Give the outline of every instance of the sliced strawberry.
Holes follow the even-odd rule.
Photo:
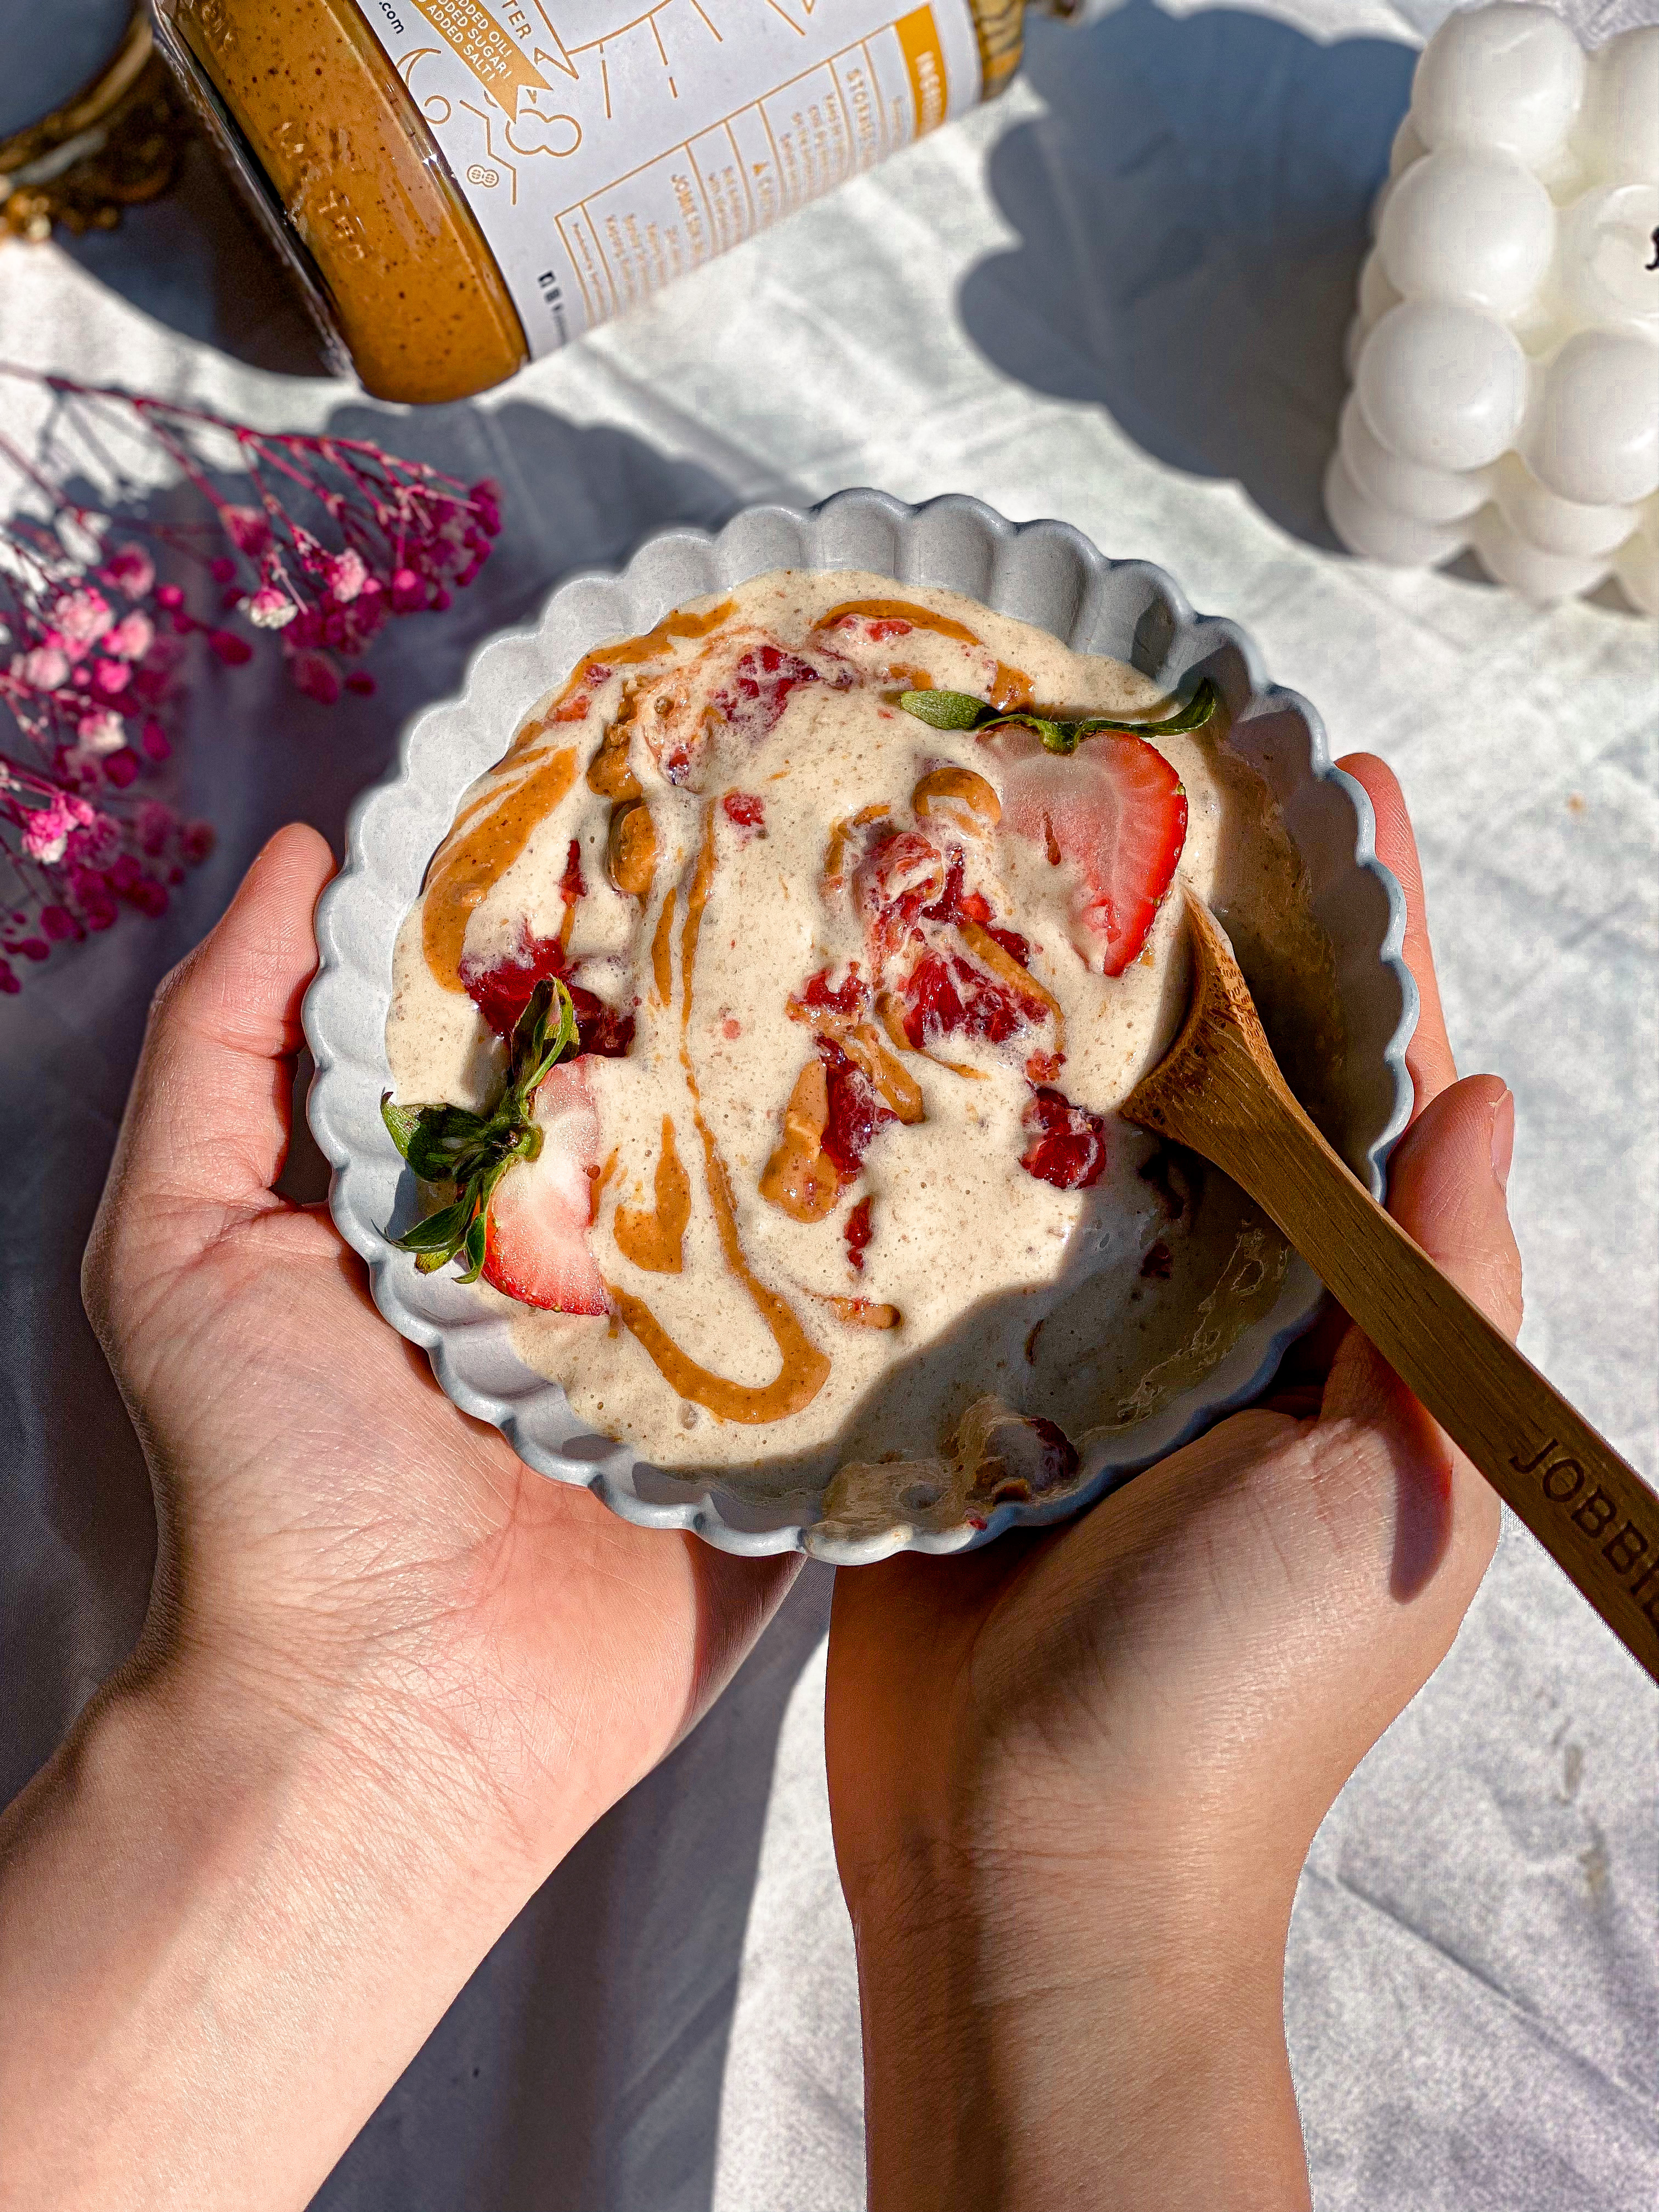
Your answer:
[[[580,1061],[556,1066],[536,1092],[534,1116],[544,1134],[538,1158],[510,1166],[495,1189],[489,1217],[483,1278],[497,1289],[528,1305],[574,1314],[601,1316],[609,1310],[608,1297],[586,1243],[593,1208],[593,1182],[590,1171],[599,1166],[600,1125]]]
[[[1188,802],[1175,769],[1150,742],[1127,735],[1102,735],[1086,739],[1069,756],[1047,753],[1036,732],[1018,726],[1001,729],[990,741],[1004,769],[1002,826],[1046,849],[1051,860],[1072,862],[1083,879],[1079,918],[1103,943],[1103,973],[1118,976],[1140,952],[1178,865],[1188,830]]]

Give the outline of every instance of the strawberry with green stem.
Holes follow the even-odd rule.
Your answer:
[[[497,1244],[496,1194],[511,1169],[532,1170],[543,1157],[549,1102],[537,1097],[560,1061],[578,1049],[579,1036],[572,1000],[562,981],[549,978],[538,983],[512,1032],[507,1082],[493,1110],[484,1116],[451,1103],[399,1106],[387,1091],[381,1102],[382,1116],[399,1152],[422,1182],[453,1186],[455,1200],[420,1221],[397,1241],[400,1248],[414,1253],[419,1270],[430,1273],[453,1259],[464,1263],[460,1280],[496,1279],[500,1271],[490,1264]],[[516,1218],[525,1209],[516,1204],[503,1209]],[[510,1282],[496,1285],[522,1297]],[[569,1310],[595,1310],[587,1303]]]
[[[1141,954],[1185,845],[1188,812],[1186,794],[1175,768],[1148,738],[1198,730],[1208,721],[1220,702],[1214,686],[1205,678],[1187,705],[1161,720],[1136,722],[1103,714],[1065,720],[1023,710],[1006,712],[968,694],[929,690],[902,694],[900,707],[936,729],[969,732],[989,742],[1003,768],[1002,828],[1042,848],[1052,862],[1070,862],[1079,880],[1077,918],[1095,943],[1103,974],[1115,978]]]

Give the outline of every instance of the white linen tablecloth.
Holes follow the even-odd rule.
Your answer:
[[[306,330],[202,159],[176,196],[79,245],[0,248],[0,356],[192,399],[279,428],[373,425],[386,442],[503,482],[507,531],[480,582],[444,620],[407,624],[376,660],[380,696],[318,710],[258,667],[202,682],[181,779],[221,842],[161,923],[131,919],[0,1002],[0,1338],[8,1346],[0,1464],[0,1801],[21,1786],[137,1633],[154,1536],[143,1462],[77,1303],[76,1272],[154,981],[211,922],[262,838],[295,814],[338,838],[349,799],[387,764],[402,717],[454,685],[469,647],[579,568],[616,562],[665,522],[714,522],[742,500],[873,483],[908,499],[967,490],[1015,517],[1063,516],[1111,554],[1149,556],[1255,634],[1273,673],[1319,705],[1337,749],[1375,748],[1402,776],[1419,827],[1449,1024],[1462,1066],[1500,1071],[1519,1102],[1512,1200],[1528,1272],[1527,1350],[1622,1449],[1651,1470],[1659,1413],[1654,635],[1612,603],[1535,611],[1468,574],[1392,574],[1336,554],[1317,500],[1366,210],[1407,95],[1413,40],[1440,18],[1444,0],[1296,0],[1274,15],[1133,1],[1080,32],[1036,23],[1012,93],[478,404],[403,417],[319,375]],[[1321,2212],[1648,2212],[1659,2199],[1656,1693],[1524,1533],[1511,1524],[1455,1652],[1346,1790],[1316,1842],[1294,1916],[1286,1985],[1291,2045]],[[339,2212],[850,2212],[862,2203],[860,2059],[851,1941],[830,1854],[820,1738],[827,1575],[812,1568],[732,1692],[702,1729],[586,1839],[498,1944],[319,2197]],[[1586,0],[1569,11],[1596,37],[1659,12],[1653,0]],[[27,434],[33,403],[7,389],[5,427]]]

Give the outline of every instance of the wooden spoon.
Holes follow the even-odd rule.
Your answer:
[[[1223,1170],[1274,1220],[1403,1381],[1520,1517],[1646,1672],[1659,1682],[1659,1496],[1579,1415],[1376,1202],[1320,1133],[1285,1084],[1225,935],[1201,902],[1188,894],[1194,967],[1194,999],[1172,1050],[1140,1083],[1121,1109],[1127,1118],[1195,1151]]]

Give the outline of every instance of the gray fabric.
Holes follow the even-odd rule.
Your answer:
[[[1444,12],[1433,0],[1286,0],[1278,15],[1129,3],[1081,32],[1038,23],[1014,92],[480,404],[399,419],[319,377],[304,327],[201,163],[178,196],[76,247],[0,252],[0,352],[90,379],[112,376],[286,426],[378,424],[387,441],[504,482],[508,532],[480,582],[442,623],[411,623],[378,661],[379,698],[317,710],[256,669],[202,681],[184,772],[191,804],[219,823],[219,850],[160,925],[131,920],[0,1006],[0,1139],[7,1162],[0,1280],[7,1542],[0,1556],[0,1795],[21,1786],[137,1632],[154,1540],[143,1465],[77,1305],[75,1275],[153,982],[211,921],[266,832],[302,813],[337,839],[349,799],[387,760],[401,716],[453,685],[469,646],[579,567],[616,560],[662,522],[716,520],[741,499],[874,482],[910,499],[961,489],[1018,516],[1061,514],[1114,553],[1147,555],[1255,632],[1273,673],[1316,701],[1339,747],[1372,746],[1401,773],[1419,823],[1452,1033],[1464,1066],[1503,1072],[1519,1101],[1513,1201],[1528,1273],[1528,1350],[1623,1449],[1650,1469],[1659,1425],[1653,635],[1609,604],[1535,612],[1468,574],[1390,575],[1337,556],[1317,508],[1364,214],[1407,93],[1411,36]],[[1286,1991],[1292,2053],[1322,2212],[1588,2212],[1659,2202],[1655,1695],[1525,1534],[1512,1527],[1453,1656],[1346,1790],[1316,1841],[1293,1925]],[[850,2212],[861,2201],[859,2054],[850,1940],[830,1859],[819,1738],[826,1577],[813,1571],[712,1721],[587,1839],[501,1942],[320,2195],[329,2210]],[[1655,12],[1650,0],[1589,0],[1571,13],[1601,33]],[[7,428],[27,433],[29,408],[7,394]]]

